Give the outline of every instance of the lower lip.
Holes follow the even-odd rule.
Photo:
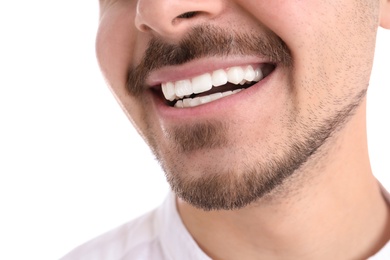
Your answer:
[[[187,119],[188,120],[198,118],[222,115],[227,113],[241,102],[245,102],[252,96],[256,94],[260,91],[265,88],[278,72],[279,66],[275,66],[277,67],[266,77],[257,83],[248,88],[243,90],[238,93],[225,97],[219,99],[215,101],[194,107],[186,108],[178,108],[172,107],[167,105],[162,98],[153,93],[152,94],[155,106],[158,116],[165,120],[172,121],[178,120],[182,121]]]

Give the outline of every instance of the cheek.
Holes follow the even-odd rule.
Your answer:
[[[96,51],[97,57],[100,67],[110,86],[115,86],[122,85],[126,82],[126,78],[128,67],[134,55],[133,51],[135,43],[135,39],[134,35],[135,31],[131,26],[129,15],[128,15],[120,8],[115,8],[113,7],[102,14],[96,39]]]
[[[288,45],[291,50],[293,50],[300,46],[305,42],[302,38],[302,34],[310,34],[310,31],[316,26],[312,23],[316,21],[311,15],[316,12],[309,6],[304,1],[292,0],[287,1],[283,0],[262,1],[254,0],[241,0],[240,3],[247,13],[251,14],[253,19],[257,22],[261,22],[266,27],[280,37]]]
[[[119,3],[115,4],[102,11],[101,19],[100,21],[96,39],[96,53],[98,62],[103,75],[112,92],[126,114],[135,126],[143,120],[142,111],[135,98],[129,95],[126,87],[129,68],[131,64],[137,64],[136,60],[140,58],[138,53],[143,53],[139,47],[141,39],[134,25],[135,7],[130,3]]]
[[[304,86],[295,89],[298,100],[309,100],[308,96],[311,95],[312,100],[317,100],[316,95],[329,96],[333,95],[346,96],[353,91],[358,91],[367,86],[371,69],[377,23],[377,8],[371,1],[331,0],[296,0],[286,1],[278,0],[268,1],[242,0],[242,6],[251,13],[253,17],[259,21],[276,34],[286,43],[292,54],[294,65],[293,78],[296,86]]]

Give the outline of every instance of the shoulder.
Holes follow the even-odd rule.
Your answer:
[[[159,226],[157,223],[157,210],[154,210],[146,214],[100,236],[80,246],[62,258],[62,260],[106,260],[123,259],[131,256],[131,259],[160,259],[156,255],[154,258],[153,254],[161,255],[162,251],[158,237],[159,235]]]

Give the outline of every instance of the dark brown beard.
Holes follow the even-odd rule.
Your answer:
[[[319,125],[309,128],[305,125],[299,125],[304,135],[294,140],[284,146],[283,152],[283,156],[273,158],[273,160],[264,162],[260,157],[258,161],[247,163],[245,168],[241,168],[239,172],[228,171],[222,172],[204,172],[199,174],[195,177],[189,174],[170,169],[166,169],[167,179],[172,189],[178,197],[198,208],[206,211],[215,210],[234,210],[242,208],[262,198],[278,187],[297,172],[326,142],[331,137],[339,130],[343,127],[359,106],[366,95],[365,90],[358,94],[352,102],[339,111],[335,115]]]

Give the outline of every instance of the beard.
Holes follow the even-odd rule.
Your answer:
[[[295,125],[288,130],[292,132],[301,132],[302,134],[288,140],[281,146],[270,146],[264,150],[275,149],[279,151],[271,159],[253,151],[251,156],[244,156],[240,148],[236,151],[237,157],[230,162],[231,166],[238,162],[241,167],[222,167],[217,160],[212,166],[204,168],[201,172],[198,168],[196,176],[190,173],[191,169],[185,172],[181,160],[176,157],[177,153],[191,154],[195,151],[210,151],[217,149],[225,149],[227,153],[233,153],[228,137],[229,128],[221,122],[212,122],[171,129],[168,134],[176,140],[171,156],[160,156],[160,152],[154,152],[166,174],[167,180],[175,194],[181,199],[195,207],[206,211],[215,210],[237,210],[256,202],[275,191],[280,192],[283,184],[297,174],[303,166],[317,154],[325,155],[319,152],[326,142],[340,130],[354,113],[366,95],[366,91],[362,91],[355,97],[353,101],[333,116],[325,120],[321,123],[308,129],[306,124]]]
[[[166,128],[163,132],[169,144],[169,149],[163,148],[153,125],[153,121],[147,113],[147,101],[143,100],[144,117],[149,126],[143,134],[150,147],[163,168],[170,186],[177,196],[195,207],[205,210],[233,210],[242,208],[257,201],[278,188],[312,158],[333,134],[345,124],[364,98],[367,91],[361,91],[350,102],[322,120],[314,123],[307,121],[297,121],[298,116],[284,119],[290,123],[285,131],[291,134],[289,139],[285,138],[283,144],[278,146],[268,144],[267,150],[277,149],[273,156],[264,156],[260,153],[253,152],[248,160],[241,159],[244,153],[242,149],[250,149],[237,147],[237,157],[222,167],[218,167],[218,162],[201,170],[197,169],[197,175],[191,174],[192,169],[184,168],[177,154],[190,156],[197,152],[208,152],[214,150],[225,150],[228,154],[234,146],[229,136],[231,126],[223,120],[211,120]],[[142,95],[144,80],[151,71],[167,65],[179,65],[198,58],[217,56],[244,55],[256,55],[267,58],[270,62],[287,68],[292,68],[292,57],[285,43],[275,35],[269,32],[256,36],[231,31],[227,31],[209,26],[200,26],[195,28],[177,45],[165,43],[158,39],[152,39],[141,63],[129,71],[128,88],[130,94],[142,100]],[[229,165],[237,165],[237,160],[246,163],[239,163],[240,167],[229,167]]]

